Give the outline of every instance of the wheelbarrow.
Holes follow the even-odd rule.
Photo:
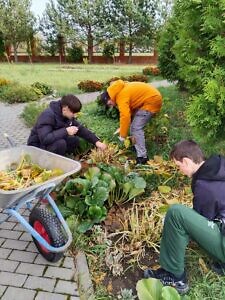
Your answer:
[[[41,255],[48,261],[55,262],[59,260],[72,241],[72,235],[70,230],[55,202],[50,195],[50,192],[63,180],[68,176],[73,174],[79,171],[81,167],[80,163],[71,159],[31,146],[19,146],[0,151],[0,171],[5,170],[12,164],[18,164],[22,156],[28,154],[31,158],[32,162],[46,169],[53,169],[58,168],[64,171],[62,175],[52,178],[42,183],[40,183],[24,188],[10,191],[0,190],[0,207],[5,216],[0,222],[1,223],[5,221],[11,216],[15,217],[20,224],[24,227],[27,232],[31,234],[34,242]],[[21,215],[19,211],[24,206],[30,210],[29,222]],[[43,209],[42,200],[43,198],[47,204]]]

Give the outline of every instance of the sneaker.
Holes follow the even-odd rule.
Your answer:
[[[167,286],[171,286],[175,288],[180,294],[184,294],[188,292],[189,288],[186,277],[185,273],[179,278],[176,277],[171,273],[167,271],[162,268],[160,268],[156,270],[148,269],[144,271],[144,277],[147,278],[155,278],[160,280],[163,285]]]
[[[225,263],[219,262],[213,262],[211,265],[211,267],[212,271],[213,271],[219,275],[225,276]]]
[[[148,162],[148,157],[137,157],[136,160],[136,164],[146,164],[147,160]]]

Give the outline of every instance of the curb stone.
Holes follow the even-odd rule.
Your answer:
[[[94,291],[92,283],[90,276],[89,270],[86,257],[84,253],[80,251],[79,251],[76,256],[75,259],[75,264],[77,273],[76,274],[77,278],[77,282],[80,298],[80,300],[93,300],[95,299],[94,295]]]

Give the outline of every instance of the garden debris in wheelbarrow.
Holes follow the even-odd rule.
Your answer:
[[[52,178],[59,176],[63,174],[62,170],[57,168],[52,170],[46,169],[37,164],[32,162],[31,155],[25,154],[21,156],[19,163],[12,163],[8,166],[7,170],[0,171],[0,189],[8,191],[11,190],[15,190],[28,187],[38,183],[42,183]]]

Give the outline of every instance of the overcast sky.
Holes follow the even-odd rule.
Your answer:
[[[45,9],[46,5],[47,2],[48,4],[49,0],[32,0],[32,4],[31,9],[37,17],[39,15],[40,17]]]

